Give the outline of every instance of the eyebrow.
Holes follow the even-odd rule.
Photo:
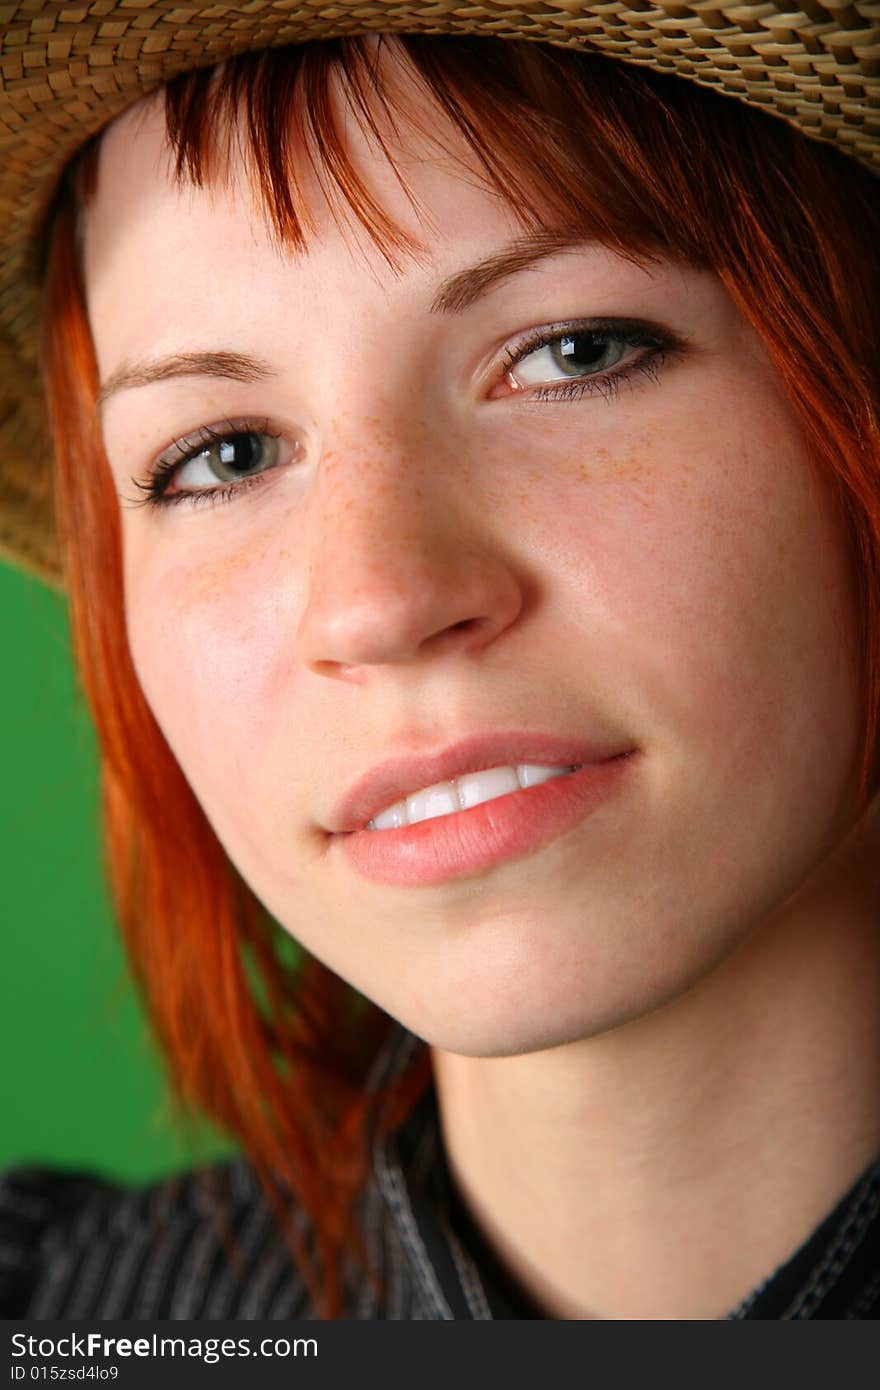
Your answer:
[[[267,380],[277,374],[266,361],[241,353],[226,351],[194,351],[171,354],[165,357],[122,364],[101,387],[98,396],[98,405],[102,405],[113,395],[124,390],[170,379],[191,376],[203,376],[240,381],[244,383]]]
[[[543,260],[566,251],[582,251],[596,245],[596,239],[582,232],[542,230],[518,237],[499,250],[477,263],[456,273],[442,283],[430,307],[431,314],[460,314],[481,297],[507,279]]]
[[[489,256],[443,281],[430,305],[430,314],[458,315],[504,281],[545,259],[568,251],[583,250],[597,243],[583,232],[542,230],[519,237]],[[192,351],[121,364],[101,386],[98,397],[99,408],[114,395],[124,390],[188,376],[204,376],[250,383],[272,379],[278,374],[267,361],[246,354],[229,351]]]

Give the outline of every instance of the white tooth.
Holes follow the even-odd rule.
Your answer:
[[[369,821],[367,829],[395,829],[403,827],[409,824],[406,804],[405,800],[394,804]]]
[[[484,802],[520,789],[520,784],[515,770],[511,767],[499,767],[476,773],[465,775],[457,780],[462,809],[468,809]]]
[[[520,786],[524,788],[539,785],[558,776],[564,775],[573,770],[571,767],[553,767],[538,765],[529,765],[518,765],[516,770]]]
[[[410,824],[453,813],[461,809],[454,781],[446,781],[421,790],[406,798],[406,804]]]
[[[576,768],[523,764],[516,767],[498,767],[428,787],[391,806],[369,821],[367,828],[371,830],[394,829],[470,808],[489,800],[563,776]]]

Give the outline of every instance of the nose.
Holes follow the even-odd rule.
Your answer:
[[[363,680],[370,666],[415,663],[439,652],[470,654],[486,646],[513,623],[523,604],[522,584],[475,498],[468,499],[467,458],[459,444],[445,447],[423,427],[390,429],[385,421],[381,432],[350,427],[323,450],[308,514],[308,559],[305,603],[298,630],[298,657],[313,673],[338,679]]]

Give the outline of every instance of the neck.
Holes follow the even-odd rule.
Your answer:
[[[597,1035],[544,1051],[494,1058],[470,1057],[432,1049],[439,1110],[452,1178],[469,1213],[505,1269],[546,1316],[557,1318],[682,1319],[722,1317],[797,1249],[880,1150],[880,887],[871,850],[856,839],[824,864],[793,897],[696,985],[652,1013]]]

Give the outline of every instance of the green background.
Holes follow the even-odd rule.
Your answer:
[[[0,1169],[26,1162],[81,1169],[131,1181],[145,1181],[230,1150],[208,1131],[192,1139],[174,1124],[161,1064],[127,975],[100,864],[97,761],[94,732],[72,668],[65,601],[45,585],[0,560],[0,620],[4,639],[0,686],[3,769],[0,792],[3,945],[0,984]]]

